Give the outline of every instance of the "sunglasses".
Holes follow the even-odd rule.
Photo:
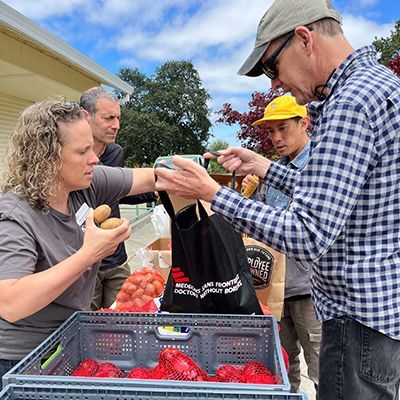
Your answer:
[[[263,73],[269,78],[273,80],[277,79],[278,76],[276,68],[276,59],[281,52],[288,43],[293,36],[294,36],[295,32],[293,31],[284,41],[274,52],[274,53],[263,62],[261,60],[261,65]],[[311,25],[306,25],[306,27],[311,33],[313,30],[313,26]]]
[[[281,52],[293,36],[295,32],[292,32],[284,41],[274,52],[274,53],[263,62],[261,60],[261,64],[263,72],[266,76],[272,80],[273,80],[277,79],[276,60],[276,59]]]

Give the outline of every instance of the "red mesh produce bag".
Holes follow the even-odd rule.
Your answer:
[[[153,374],[151,369],[143,368],[133,368],[128,374],[126,377],[132,379],[151,379],[153,378]]]
[[[158,308],[154,301],[155,300],[150,300],[150,301],[146,303],[139,307],[134,307],[136,306],[132,302],[128,302],[120,304],[114,311],[117,312],[139,312],[154,313],[158,311]]]
[[[242,369],[242,373],[243,375],[247,375],[262,374],[271,376],[273,375],[269,369],[263,364],[260,362],[256,361],[252,361],[245,364]]]
[[[145,267],[141,269],[134,271],[125,281],[116,297],[116,311],[145,312],[155,312],[159,310],[153,300],[161,295],[164,289],[165,280],[153,267]]]
[[[210,381],[211,378],[194,362],[192,358],[174,348],[168,348],[160,352],[159,357],[159,366],[163,368],[166,372],[162,379],[178,380],[185,381]]]
[[[158,364],[158,365],[151,370],[152,375],[152,379],[166,379],[164,378],[167,374],[167,370],[162,366]]]
[[[252,361],[244,365],[242,369],[242,373],[240,381],[242,383],[265,384],[276,384],[281,383],[279,379],[275,377],[269,369],[265,365],[260,362],[256,361]]]
[[[97,371],[99,367],[99,363],[92,359],[86,359],[79,363],[78,365],[72,373],[71,376],[88,377],[90,377],[94,375]]]
[[[94,377],[117,378],[122,378],[124,377],[124,373],[114,364],[110,362],[99,363],[99,368],[93,376]]]
[[[276,384],[280,383],[280,379],[279,381],[275,376],[271,375],[259,374],[243,374],[240,381],[242,383],[263,384]]]
[[[215,381],[222,382],[240,382],[242,372],[241,371],[241,367],[238,367],[230,365],[223,365],[218,368],[218,369],[215,374],[214,379]]]

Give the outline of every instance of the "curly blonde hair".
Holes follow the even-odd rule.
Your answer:
[[[4,167],[3,176],[2,193],[11,191],[20,196],[25,197],[32,208],[38,208],[44,211],[49,211],[48,201],[54,189],[60,181],[60,172],[62,164],[61,151],[65,141],[60,133],[59,124],[63,123],[67,124],[85,118],[78,104],[74,103],[68,103],[63,100],[46,100],[32,105],[25,109],[20,116],[15,129],[11,136]]]

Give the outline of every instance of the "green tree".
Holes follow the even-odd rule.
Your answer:
[[[135,88],[131,98],[122,105],[121,128],[117,140],[123,146],[127,163],[131,165],[151,164],[158,156],[176,154],[202,154],[210,137],[210,110],[206,104],[210,99],[209,94],[203,87],[198,73],[190,61],[169,61],[156,69],[155,77],[147,77],[137,69],[124,68],[119,71],[118,76]]]
[[[122,107],[121,116],[121,128],[117,138],[118,143],[123,147],[124,151],[126,165],[130,167],[147,165],[151,167],[158,155],[164,155],[166,149],[171,149],[174,145],[174,138],[178,133],[178,129],[162,120],[155,114]]]
[[[116,91],[117,96],[124,101],[124,108],[130,108],[140,110],[143,105],[144,99],[148,92],[148,88],[151,82],[147,76],[140,72],[136,67],[135,69],[124,67],[120,69],[117,75],[124,81],[130,84],[134,89],[132,93],[129,97],[129,101],[125,101],[125,93],[120,91]]]
[[[207,150],[213,152],[217,152],[215,151],[226,149],[229,147],[229,143],[225,141],[221,140],[214,140],[209,146]],[[211,173],[224,173],[228,171],[214,159],[211,159],[209,164],[208,171]]]
[[[375,37],[373,44],[380,54],[379,62],[384,65],[388,65],[388,61],[400,55],[400,20],[398,20],[395,25],[395,30],[391,32],[390,36],[387,38],[379,38]]]

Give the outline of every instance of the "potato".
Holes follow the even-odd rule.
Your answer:
[[[111,209],[108,205],[104,204],[99,206],[94,210],[93,216],[95,224],[100,224],[108,218],[110,218],[109,217],[111,213]]]
[[[117,218],[109,218],[100,224],[100,228],[105,229],[113,229],[118,227],[119,226],[124,222],[123,219]]]

